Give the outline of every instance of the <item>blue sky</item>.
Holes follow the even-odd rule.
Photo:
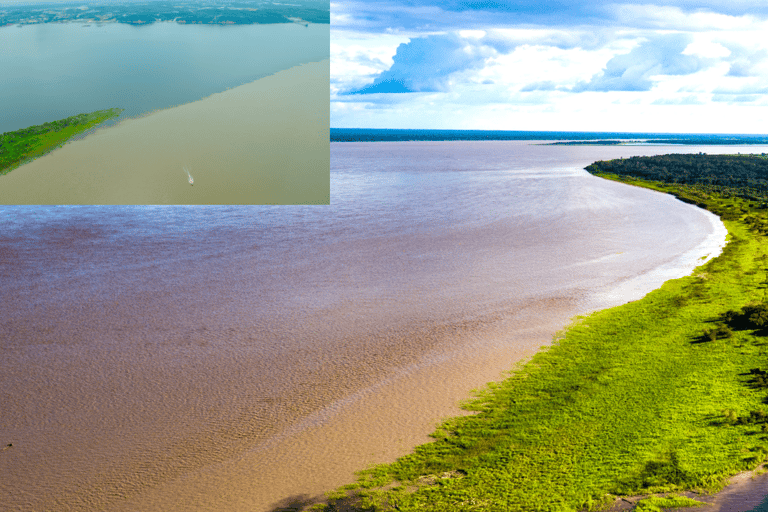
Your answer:
[[[469,0],[432,1],[428,0],[331,1],[331,127],[618,131],[710,133],[768,133],[768,12],[768,3],[749,0],[713,1],[624,2],[527,0],[521,1]]]

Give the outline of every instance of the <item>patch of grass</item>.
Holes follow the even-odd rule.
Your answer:
[[[728,476],[755,467],[767,457],[768,445],[764,417],[765,386],[766,340],[755,330],[734,330],[724,322],[731,311],[762,322],[759,308],[754,311],[744,306],[765,303],[766,243],[754,226],[764,224],[766,210],[750,207],[749,200],[695,191],[697,203],[732,219],[724,221],[731,239],[721,256],[696,269],[693,275],[668,282],[639,301],[594,313],[573,323],[550,349],[540,352],[503,382],[492,384],[464,407],[477,414],[448,420],[434,434],[435,441],[421,446],[392,464],[380,465],[361,472],[356,487],[344,489],[349,498],[334,494],[325,510],[474,511],[598,510],[609,505],[615,497],[692,490],[713,492],[722,488]],[[631,180],[635,183],[694,200],[685,187]],[[644,511],[668,505],[689,498],[649,498]],[[429,476],[461,474],[461,478],[429,478]],[[710,341],[702,344],[702,332]]]
[[[109,119],[119,116],[123,109],[114,108],[69,117],[65,119],[10,132],[0,133],[0,175],[5,174],[25,163],[46,154],[62,145],[69,139]]]
[[[653,496],[637,502],[637,506],[635,510],[645,512],[662,512],[662,509],[686,507],[699,507],[706,504],[704,503],[688,497],[673,495],[663,497]]]

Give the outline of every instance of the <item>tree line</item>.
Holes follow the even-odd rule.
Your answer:
[[[701,153],[697,154],[674,154],[655,156],[636,156],[629,158],[606,161],[599,161],[587,166],[586,170],[593,174],[606,173],[631,176],[638,178],[674,184],[701,184],[722,187],[747,189],[768,192],[768,156],[764,153],[760,155],[709,155]]]

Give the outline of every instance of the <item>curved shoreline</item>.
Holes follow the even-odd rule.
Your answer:
[[[648,293],[659,288],[667,281],[691,275],[696,268],[719,256],[722,252],[727,242],[728,230],[718,216],[709,211],[691,204],[687,204],[688,207],[696,209],[703,213],[712,226],[713,232],[697,246],[689,250],[645,273],[618,283],[605,293],[599,293],[593,301],[594,307],[590,309],[594,311],[610,308],[622,303],[641,299]]]
[[[557,344],[552,348],[536,354],[530,363],[526,364],[518,373],[513,374],[511,378],[501,383],[491,385],[489,389],[483,392],[478,400],[476,400],[470,405],[469,409],[478,413],[474,416],[461,418],[455,418],[446,422],[434,435],[438,441],[417,447],[414,454],[400,459],[394,464],[380,466],[364,471],[360,481],[354,486],[347,486],[345,491],[340,490],[333,494],[331,501],[332,505],[326,508],[329,510],[336,510],[338,506],[354,508],[361,498],[365,501],[361,502],[367,506],[377,503],[380,504],[375,509],[389,510],[384,504],[394,502],[398,503],[402,510],[410,510],[413,506],[420,507],[424,510],[439,510],[446,505],[445,499],[457,505],[456,499],[460,496],[462,496],[461,500],[462,506],[455,509],[459,510],[470,509],[474,510],[474,508],[465,508],[469,504],[466,500],[468,496],[477,496],[472,499],[472,503],[486,503],[487,509],[492,509],[491,503],[496,504],[492,506],[505,506],[500,502],[496,502],[497,498],[493,490],[495,487],[488,478],[493,477],[493,482],[506,477],[502,474],[496,474],[497,470],[490,469],[493,465],[489,466],[484,472],[482,463],[478,468],[473,467],[478,463],[472,459],[466,459],[462,458],[463,448],[456,450],[450,447],[454,445],[461,447],[471,447],[475,445],[480,447],[469,451],[477,454],[477,449],[486,459],[494,456],[493,455],[498,449],[499,445],[505,443],[504,439],[509,438],[519,439],[514,443],[526,443],[518,435],[518,431],[523,435],[543,436],[544,438],[549,439],[548,432],[552,430],[557,431],[562,428],[567,428],[567,423],[559,427],[553,426],[562,424],[554,418],[550,420],[545,420],[545,416],[532,416],[540,419],[537,420],[531,420],[520,430],[506,426],[498,428],[489,423],[494,418],[508,418],[503,420],[505,425],[509,422],[524,421],[528,414],[539,414],[534,412],[539,399],[537,393],[526,399],[532,401],[530,406],[524,405],[528,402],[521,402],[517,400],[512,400],[512,404],[519,404],[511,407],[516,411],[512,417],[506,416],[504,412],[505,408],[501,404],[510,399],[501,397],[509,395],[516,396],[523,392],[522,398],[526,396],[524,390],[530,387],[548,390],[545,394],[544,402],[541,404],[542,412],[550,410],[547,407],[555,407],[555,410],[562,409],[560,400],[551,402],[554,397],[559,396],[559,390],[561,385],[556,383],[566,378],[553,371],[554,368],[559,368],[560,371],[565,371],[573,373],[578,376],[582,374],[589,379],[589,369],[582,368],[581,365],[588,367],[593,366],[597,364],[598,373],[595,375],[603,375],[606,369],[600,369],[602,364],[607,364],[608,368],[612,368],[611,373],[618,371],[622,380],[616,381],[610,380],[616,383],[611,385],[616,387],[615,392],[620,392],[621,386],[629,386],[630,390],[634,384],[628,384],[623,379],[632,379],[633,371],[636,373],[642,370],[627,370],[621,359],[616,360],[618,356],[613,357],[612,352],[605,352],[608,348],[603,346],[610,338],[605,338],[606,331],[617,330],[613,325],[634,325],[633,329],[641,329],[642,331],[633,330],[633,338],[640,336],[649,341],[632,340],[631,346],[638,345],[638,350],[655,361],[657,357],[675,360],[678,358],[686,359],[688,365],[693,365],[686,370],[691,372],[691,368],[695,367],[697,372],[705,372],[720,374],[726,371],[725,368],[740,367],[754,365],[754,360],[757,353],[755,350],[744,352],[742,348],[741,354],[752,354],[746,357],[734,355],[735,359],[729,361],[727,365],[716,364],[712,366],[708,363],[706,358],[710,357],[706,349],[710,347],[717,347],[723,345],[701,345],[691,344],[686,335],[681,339],[673,336],[680,336],[680,333],[675,334],[677,330],[687,328],[685,324],[675,328],[669,327],[660,328],[658,325],[652,329],[650,324],[643,322],[649,311],[657,311],[649,317],[648,322],[653,322],[654,324],[666,324],[665,315],[673,314],[678,309],[684,309],[691,312],[685,314],[695,314],[699,322],[711,317],[711,313],[707,313],[707,307],[709,303],[704,299],[705,302],[701,303],[694,301],[700,301],[702,296],[707,297],[707,289],[722,286],[716,283],[724,279],[728,282],[733,282],[733,279],[738,278],[740,274],[729,274],[727,270],[730,263],[734,258],[738,258],[742,265],[746,265],[747,258],[754,258],[754,262],[765,256],[760,256],[763,252],[754,241],[747,241],[748,239],[743,225],[736,224],[731,220],[729,231],[733,242],[726,247],[726,251],[719,257],[702,266],[699,266],[693,276],[668,281],[659,289],[647,295],[644,299],[617,307],[593,313],[593,314],[583,318],[583,322],[578,322],[569,326],[566,333],[565,338],[562,342]],[[556,487],[543,487],[544,495],[536,494],[541,499],[547,498],[547,502],[534,501],[540,507],[554,506],[554,502],[549,502],[554,499],[553,495],[557,498],[557,502],[561,507],[569,503],[568,507],[572,507],[576,503],[572,501],[575,497],[572,493],[578,489],[570,487],[567,483],[557,482],[561,484]],[[663,451],[654,455],[650,455],[650,459],[647,463],[645,471],[649,471],[649,468],[660,468],[673,467],[668,465],[673,464],[677,468],[677,450],[684,450],[684,445],[673,444],[674,448],[671,457],[668,452]],[[668,396],[677,396],[677,386],[674,381],[670,382],[670,379],[662,376],[660,381],[658,374],[649,374],[641,378],[641,383],[647,385],[647,382],[653,382],[658,381],[660,386],[662,382],[667,382],[667,386],[671,385],[673,386],[653,391],[649,389],[644,393],[653,392],[657,392],[665,397],[669,393],[672,394]],[[576,498],[577,502],[581,504],[577,508],[582,509],[587,508],[592,509],[602,503],[602,506],[610,506],[613,502],[614,498],[610,493],[600,497],[595,503],[594,496],[590,497],[589,494],[579,494],[587,501],[581,501],[582,498]],[[743,291],[735,290],[729,290],[729,298],[719,294],[716,303],[719,304],[726,299],[731,303],[735,300],[737,304],[743,304],[742,294],[745,293],[749,296],[754,296],[755,290],[750,289],[747,283],[741,282]],[[523,498],[524,491],[512,492],[515,497],[510,503],[510,494],[505,498],[507,507],[514,505],[512,509],[517,510],[525,510],[524,505],[531,506],[534,502],[532,497]],[[569,480],[578,470],[574,468],[569,469],[566,474],[548,464],[549,469],[547,471],[550,476],[541,476],[548,482],[553,482],[552,478]],[[596,350],[603,354],[601,357],[605,359],[606,363],[602,363],[602,358],[595,361],[588,359],[581,359],[586,354],[569,356],[564,355],[573,352],[578,353],[582,345],[585,347],[592,347],[587,352]],[[730,443],[721,441],[715,444],[720,445],[720,450],[716,456],[719,457],[719,465],[713,466],[718,468],[731,467],[730,459],[721,457],[729,450],[723,447],[731,446],[733,439]],[[634,418],[635,412],[623,411],[621,415],[617,416],[612,411],[601,408],[602,414],[606,414],[616,421],[616,428],[620,430],[622,427],[618,425],[622,421],[626,422],[627,415]],[[703,405],[711,402],[705,400],[703,404],[696,401],[696,398],[688,398],[682,400],[688,400],[685,405],[677,404],[683,410],[691,409],[695,410],[702,406],[708,408],[713,406]],[[552,439],[548,441],[539,441],[539,443],[546,443],[543,446],[553,443],[556,454],[558,450],[565,450],[566,454],[577,437],[572,441],[567,441],[559,448],[561,442],[556,442]],[[746,393],[741,390],[739,399],[745,404],[754,402],[756,404],[760,402],[760,398],[751,393]],[[725,435],[728,439],[736,435],[733,430],[720,428],[722,429],[715,431],[709,429],[709,435],[719,436],[718,439]],[[629,478],[638,470],[636,464],[629,464],[625,463],[621,466],[625,472],[623,478]],[[648,425],[654,426],[659,420],[647,422],[651,418],[646,418],[644,424],[642,420],[638,423],[632,423],[639,427],[645,426],[645,430],[653,435],[653,431],[648,431]],[[718,383],[719,388],[730,389],[735,385],[737,390],[741,384],[731,380],[730,384],[724,381]],[[749,343],[749,339],[740,335],[733,343],[736,347],[744,347],[746,343]],[[758,440],[742,443],[738,443],[738,446],[750,450],[757,449],[752,445]],[[528,451],[522,450],[521,455],[533,461],[536,456],[535,451]],[[531,483],[525,486],[530,488],[535,487],[537,478],[529,475],[524,481]],[[661,349],[654,344],[655,340],[654,336],[664,336],[666,332],[667,337],[664,342],[658,341],[662,345]],[[576,409],[576,417],[591,416],[587,409]],[[562,391],[567,400],[574,399],[581,400],[580,395],[573,396],[573,392]],[[615,458],[616,454],[607,453],[603,453],[600,448],[596,448],[598,457],[606,456]],[[682,371],[684,375],[686,371],[675,365],[669,366],[670,361],[660,367],[667,367],[668,371],[673,367],[678,371]],[[640,409],[640,415],[647,415],[648,412],[643,410],[646,408],[653,410],[655,406],[649,404]],[[723,395],[723,397],[727,396],[731,396],[730,401],[721,402],[716,399],[712,403],[722,403],[729,404],[735,399],[735,395]],[[710,481],[712,488],[718,487],[719,478]],[[611,346],[626,351],[627,347],[623,347],[611,341]],[[652,364],[649,368],[650,371],[658,371],[658,367],[654,368],[655,363],[651,364],[648,360],[645,365]],[[651,395],[644,394],[644,396],[651,401],[659,399]],[[588,386],[595,389],[595,393],[600,386],[598,378],[597,384]],[[727,347],[724,347],[721,351],[726,349],[726,354],[716,356],[719,357],[729,357]],[[659,488],[652,486],[648,489],[652,492],[659,492]],[[664,187],[646,185],[646,187],[660,190]],[[685,469],[679,469],[685,475],[687,471],[694,471],[685,466]],[[442,479],[443,480],[441,487],[432,487]],[[673,349],[669,344],[673,339],[677,340]],[[704,373],[701,376],[694,374],[689,378],[703,378]],[[685,457],[691,457],[690,449],[685,452]],[[544,368],[553,368],[547,373],[542,373]],[[498,439],[493,442],[484,440],[487,436],[491,439]],[[729,370],[722,377],[730,375],[733,370]],[[552,411],[550,414],[558,415],[564,413]],[[582,377],[578,377],[576,382],[584,382]],[[744,467],[744,463],[740,463],[740,465],[732,466],[741,468]],[[477,487],[475,482],[486,482]],[[700,425],[699,429],[704,428],[706,432],[706,425]],[[454,494],[451,489],[455,489],[460,494]],[[579,365],[574,368],[575,361],[579,361]],[[383,486],[390,490],[378,490]],[[564,358],[568,361],[566,362],[557,362]],[[678,416],[672,416],[676,418],[681,414],[685,417],[685,413],[678,413]],[[615,332],[607,332],[608,335],[615,335]],[[514,466],[518,470],[522,471],[522,467]],[[529,413],[524,412],[533,406]],[[599,424],[600,420],[595,417],[595,421]],[[695,400],[693,404],[687,403],[691,400]],[[522,481],[515,480],[519,486]],[[580,465],[581,470],[586,469],[584,466]],[[506,488],[508,494],[512,488]],[[695,393],[691,396],[698,397],[699,395]],[[697,327],[691,327],[696,332]],[[710,350],[719,350],[716,348],[710,348]],[[559,477],[554,477],[554,474],[559,474]],[[346,494],[352,489],[352,494]],[[607,396],[614,396],[611,392]],[[455,457],[455,462],[450,462],[454,459],[451,457]],[[652,334],[646,333],[648,329]],[[552,427],[547,424],[552,422]],[[527,429],[535,429],[533,432]],[[568,434],[564,434],[568,440]],[[591,464],[589,468],[595,468]],[[442,471],[443,477],[439,476]],[[551,381],[553,384],[546,384]],[[444,459],[444,462],[437,462]],[[722,287],[717,289],[722,291]],[[612,437],[617,436],[612,433]],[[543,451],[548,451],[549,447]],[[556,465],[560,463],[552,462]],[[417,475],[427,475],[419,477]],[[756,460],[760,461],[759,456]],[[708,325],[704,322],[702,325]],[[577,385],[575,389],[580,388]],[[547,406],[548,402],[552,404]],[[534,425],[540,425],[535,428]],[[725,469],[726,473],[730,471]],[[387,482],[393,482],[388,485]],[[516,485],[511,482],[510,485]],[[673,334],[672,338],[668,337]],[[758,278],[750,278],[753,280]],[[739,407],[739,411],[743,410]],[[684,435],[681,439],[685,439]],[[568,474],[568,478],[564,477]],[[516,501],[520,499],[524,501]],[[641,336],[639,332],[643,333]],[[743,360],[741,363],[737,362]],[[730,473],[733,474],[732,469]],[[613,493],[616,494],[614,489]]]
[[[498,336],[497,345],[503,345],[510,325],[530,324],[530,328],[520,335],[525,347],[517,351],[506,349],[484,355],[475,353],[475,340],[468,334],[460,340],[451,339],[453,350],[465,349],[451,365],[413,368],[374,389],[361,391],[359,400],[338,407],[337,412],[328,413],[326,426],[309,424],[280,446],[246,452],[226,461],[218,462],[180,477],[177,482],[167,482],[132,497],[116,509],[137,510],[209,509],[256,510],[282,498],[305,494],[320,495],[332,487],[352,481],[354,472],[369,462],[392,460],[429,439],[428,435],[438,419],[462,413],[455,404],[467,397],[471,389],[483,387],[488,381],[498,381],[516,360],[528,358],[543,344],[550,342],[554,333],[578,310],[574,304],[555,297],[549,302],[537,303],[488,334]],[[544,326],[534,324],[543,307],[560,312]],[[360,420],[368,418],[375,426],[374,443],[365,437],[367,425]],[[335,478],[331,485],[318,484],[314,479]],[[268,500],[260,500],[262,490],[276,493]],[[387,416],[393,411],[397,421],[396,430]],[[469,374],[474,374],[474,383],[466,379]],[[689,208],[674,201],[686,213]],[[298,449],[290,451],[283,449],[292,445]],[[281,489],[288,489],[286,494],[276,494]],[[343,464],[337,467],[339,457]]]
[[[292,438],[299,441],[293,446],[298,446],[298,450],[292,453],[272,450],[273,457],[262,457],[263,452],[257,455],[250,452],[241,455],[235,454],[230,461],[214,462],[190,474],[179,476],[179,487],[169,486],[175,491],[168,493],[167,499],[185,500],[185,509],[200,508],[207,504],[209,509],[238,508],[250,510],[254,508],[253,503],[246,503],[255,493],[253,488],[259,486],[268,486],[293,485],[297,490],[295,494],[300,494],[311,488],[304,476],[312,477],[332,473],[334,469],[327,454],[349,459],[353,468],[349,470],[350,480],[353,471],[369,460],[373,462],[373,458],[368,456],[379,448],[371,444],[358,444],[355,437],[367,427],[364,420],[373,422],[386,435],[376,439],[385,455],[387,450],[394,453],[393,458],[410,450],[407,437],[399,438],[392,427],[391,411],[397,411],[394,415],[401,430],[406,436],[421,435],[426,442],[427,434],[435,428],[428,419],[420,434],[408,417],[421,416],[422,410],[416,410],[417,414],[410,414],[407,407],[411,407],[411,412],[419,407],[418,403],[433,404],[436,394],[440,394],[439,399],[450,403],[446,407],[451,410],[443,415],[439,411],[433,415],[433,421],[448,415],[455,415],[456,402],[467,397],[470,388],[482,386],[489,381],[498,380],[501,372],[509,369],[513,357],[503,360],[493,360],[487,365],[478,358],[463,365],[460,364],[462,357],[467,354],[471,356],[476,352],[475,348],[483,348],[481,343],[473,344],[476,340],[471,337],[472,332],[464,332],[462,340],[457,340],[449,330],[448,350],[458,351],[461,347],[466,348],[465,353],[449,354],[455,358],[454,367],[439,378],[429,378],[431,370],[428,366],[404,369],[403,375],[372,390],[361,392],[361,399],[344,407],[335,418],[339,419],[341,415],[346,414],[349,429],[335,429],[341,422],[332,423],[321,433],[321,429],[307,430],[298,433]],[[522,328],[522,324],[540,315],[542,307],[552,311],[561,307],[561,312],[574,309],[574,303],[567,304],[565,298],[554,297],[549,300],[530,305],[529,309],[523,314],[508,318],[507,324],[497,326],[501,336],[510,326]],[[528,356],[542,344],[550,342],[553,334],[572,315],[563,313],[563,319],[551,320],[552,326],[537,326],[533,324],[524,333],[531,349],[530,353],[516,355],[515,359]],[[205,388],[205,392],[196,396],[216,395],[216,391],[226,390],[226,388],[217,388],[210,372],[188,373],[190,380],[198,380]],[[497,373],[486,378],[476,377],[479,382],[477,386],[469,385],[464,389],[460,389],[460,380],[473,371],[471,366],[476,364],[481,372],[490,372],[493,364],[500,368]],[[183,447],[185,452],[197,456],[206,455],[215,444],[211,442],[202,443],[195,447],[195,442],[186,442]],[[198,342],[206,339],[213,341],[219,334],[229,336],[228,332],[214,330],[209,334],[196,332],[189,341]],[[238,357],[238,361],[230,361],[228,365],[220,367],[222,373],[230,373],[237,374],[238,363],[244,360]],[[229,502],[231,507],[216,507],[215,498],[226,500],[228,495],[237,499]],[[355,308],[357,314],[375,314],[370,303],[365,303],[365,309]],[[217,308],[201,308],[205,314],[215,321]],[[25,443],[13,443],[22,449],[10,450],[20,457],[28,455],[23,450]],[[122,332],[128,339],[144,332],[127,330]],[[461,292],[456,296],[459,301],[467,296],[469,288],[463,287]],[[156,459],[147,458],[140,462],[152,464],[162,462],[160,458]],[[131,360],[133,350],[127,349],[125,358],[117,357],[125,361]],[[129,317],[139,319],[152,317],[134,312]],[[156,364],[161,365],[168,362],[165,358],[151,358]],[[267,472],[269,463],[282,471],[272,473]],[[44,328],[48,323],[38,317],[36,325]],[[162,507],[162,499],[158,496],[157,508],[166,510],[170,507]],[[149,432],[142,432],[141,439],[144,443],[149,437]],[[236,393],[225,393],[219,395],[235,399]],[[131,452],[137,451],[135,442],[127,446]],[[152,507],[143,506],[129,507],[128,508],[147,510]],[[447,256],[453,260],[453,253],[449,244]],[[208,496],[199,496],[209,489],[213,493]],[[508,339],[500,338],[497,345],[502,345]],[[313,445],[318,457],[311,458]],[[458,396],[451,402],[450,393],[454,393]],[[108,360],[104,363],[103,368],[110,368]],[[644,190],[638,198],[643,199],[646,194]],[[363,450],[355,454],[353,449],[361,448]],[[667,202],[651,202],[663,206]],[[256,506],[264,503],[254,499]],[[246,359],[243,366],[247,367],[250,361]],[[462,324],[458,324],[448,326],[460,328]],[[156,447],[159,443],[153,440],[151,444]],[[419,342],[424,339],[414,339],[408,341]],[[89,444],[90,438],[84,443],[77,443],[84,445]],[[363,404],[369,398],[375,401]],[[187,396],[187,392],[181,392],[180,396]],[[489,353],[485,359],[493,359]],[[124,495],[130,496],[129,488]],[[327,489],[320,488],[318,494]],[[457,389],[445,389],[450,386]],[[101,425],[109,423],[103,420]],[[246,380],[246,387],[251,385]],[[76,375],[80,372],[69,372]],[[221,500],[219,504],[228,502]],[[215,307],[215,300],[211,305]],[[127,385],[120,388],[127,389]],[[322,318],[328,318],[325,314]],[[487,334],[483,332],[479,336]]]

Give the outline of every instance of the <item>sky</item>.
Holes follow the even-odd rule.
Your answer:
[[[531,0],[509,1],[479,0],[331,0],[331,127],[383,128],[611,131],[639,132],[768,134],[768,12],[768,2],[748,0],[638,2],[591,0]]]

